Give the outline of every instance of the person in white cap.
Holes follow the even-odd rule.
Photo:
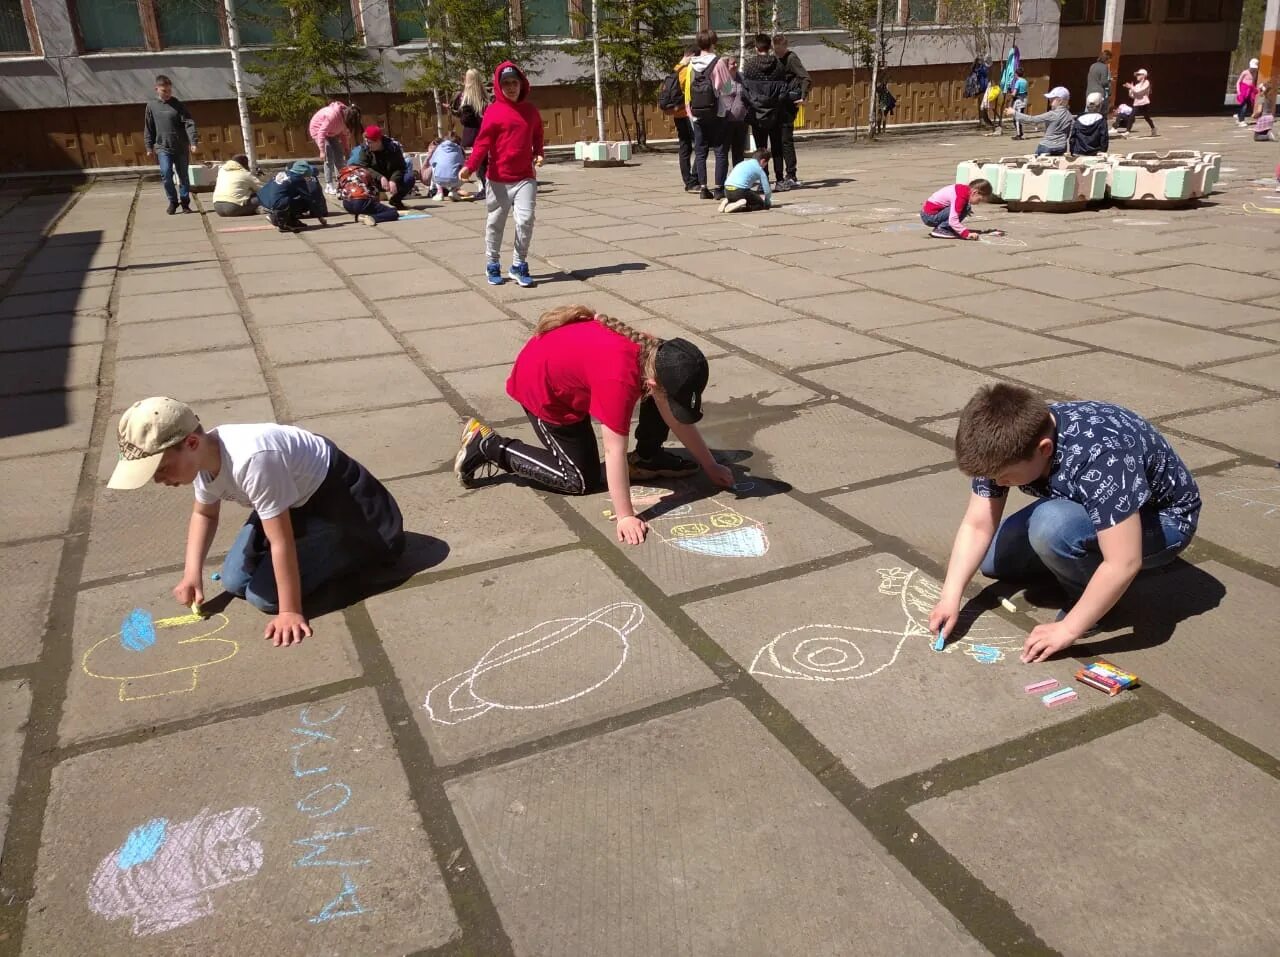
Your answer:
[[[375,477],[328,439],[302,429],[272,423],[224,425],[205,431],[191,406],[169,397],[152,397],[135,403],[122,414],[118,428],[119,460],[107,484],[110,489],[137,489],[151,482],[172,486],[194,485],[195,501],[189,526],[183,577],[172,593],[184,607],[204,603],[203,568],[218,527],[221,501],[234,501],[253,510],[233,544],[221,568],[222,588],[272,615],[263,636],[278,646],[296,644],[313,634],[302,601],[324,583],[397,559],[405,544],[401,512],[393,497]]]
[[[1251,115],[1258,86],[1259,66],[1259,60],[1255,58],[1250,60],[1247,68],[1241,72],[1237,80],[1236,93],[1237,104],[1236,119],[1239,127],[1248,126],[1247,119]]]
[[[1133,103],[1135,122],[1137,117],[1142,117],[1147,123],[1150,129],[1149,135],[1154,137],[1159,135],[1150,114],[1151,92],[1151,86],[1146,69],[1138,69],[1135,73],[1135,80],[1125,84]]]
[[[1044,155],[1059,156],[1066,153],[1074,119],[1069,109],[1070,94],[1066,87],[1056,86],[1044,95],[1049,101],[1050,109],[1044,113],[1036,115],[1027,115],[1015,109],[1006,110],[1006,115],[1014,117],[1016,123],[1043,124],[1045,128],[1042,138],[1035,151],[1036,156]]]

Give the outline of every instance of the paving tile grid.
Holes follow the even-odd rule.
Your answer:
[[[911,811],[1153,721],[1172,719],[1224,755],[1280,779],[1280,748],[1241,716],[1158,679],[1121,702],[961,747],[944,741],[915,764],[860,765],[805,698],[785,697],[751,668],[724,623],[723,607],[774,593],[822,594],[851,569],[899,562],[940,578],[949,534],[935,513],[951,488],[949,426],[976,384],[1006,377],[1055,398],[1111,397],[1150,415],[1233,512],[1204,524],[1186,564],[1250,597],[1200,615],[1217,628],[1265,611],[1280,581],[1267,540],[1247,527],[1272,518],[1280,418],[1280,280],[1258,269],[1280,246],[1271,160],[1217,120],[1189,120],[1157,142],[1161,150],[1222,139],[1228,171],[1212,200],[1192,210],[1103,210],[1064,217],[979,209],[976,225],[1006,229],[1008,245],[931,241],[913,213],[922,197],[951,176],[956,160],[992,150],[992,142],[966,133],[873,145],[808,140],[799,149],[807,188],[781,194],[771,213],[728,216],[678,189],[673,155],[649,155],[622,172],[551,163],[542,170],[530,290],[487,286],[482,275],[483,211],[475,204],[416,204],[431,216],[369,231],[335,211],[330,228],[288,237],[208,216],[164,217],[156,185],[101,181],[68,196],[1,191],[0,283],[4,414],[51,425],[0,434],[0,477],[7,491],[1,569],[10,554],[28,605],[0,681],[31,695],[33,716],[21,733],[0,884],[13,896],[0,910],[0,952],[22,943],[62,775],[97,757],[371,689],[370,708],[393,746],[428,854],[452,905],[453,928],[422,952],[530,953],[520,916],[478,837],[477,788],[546,757],[734,703],[850,817],[962,932],[993,953],[1066,952],[1011,891],[1002,892]],[[478,492],[457,500],[460,519],[421,530],[453,543],[451,556],[390,592],[319,620],[346,643],[316,678],[214,706],[158,713],[149,724],[77,731],[74,675],[85,629],[76,619],[102,595],[179,572],[176,543],[188,505],[182,495],[140,504],[104,490],[118,411],[140,394],[178,393],[214,422],[274,418],[328,433],[394,486],[440,495],[463,415],[490,408],[500,428],[524,423],[502,409],[505,368],[543,309],[576,300],[663,335],[687,334],[713,355],[707,433],[714,447],[750,450],[745,477],[776,492],[827,548],[784,552],[779,566],[741,577],[692,574],[651,540],[642,560],[613,546],[596,498],[576,502],[519,491],[538,511],[507,549],[478,547],[487,534]],[[608,713],[585,712],[566,724],[512,726],[489,744],[445,754],[422,719],[402,637],[411,625],[395,601],[431,615],[434,590],[465,598],[494,581],[517,580],[517,599],[543,590],[532,563],[555,569],[581,563],[601,602],[636,602],[659,622],[670,644]],[[1231,678],[1248,701],[1266,676],[1244,670]],[[1037,621],[1026,611],[990,613],[1023,632]]]

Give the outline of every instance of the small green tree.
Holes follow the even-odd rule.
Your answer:
[[[349,0],[286,0],[280,3],[259,3],[241,16],[270,26],[273,34],[273,45],[255,56],[247,68],[257,78],[258,92],[252,104],[265,117],[297,124],[338,93],[350,102],[355,90],[376,90],[384,84],[379,64],[373,60],[365,44]]]
[[[687,0],[598,0],[598,31],[601,67],[601,82],[606,100],[614,111],[624,135],[640,149],[647,148],[646,108],[656,100],[659,81],[681,57],[689,34],[695,29],[693,12]],[[590,12],[574,14],[575,19],[582,27],[586,38],[569,44],[569,51],[588,71],[584,82],[589,86],[593,80],[593,61],[592,28]]]
[[[435,100],[438,95],[460,90],[463,75],[467,69],[479,69],[488,84],[497,65],[506,60],[514,61],[527,73],[537,68],[546,55],[539,42],[525,36],[520,24],[515,22],[508,6],[495,0],[398,0],[395,6],[397,17],[423,25],[427,49],[407,58],[405,90],[420,113],[437,110]]]
[[[856,97],[858,68],[872,71],[872,103],[869,122],[873,139],[876,131],[875,87],[877,80],[877,66],[883,62],[881,37],[883,33],[884,3],[873,0],[816,0],[824,4],[837,26],[844,31],[847,38],[822,35],[822,44],[850,56],[851,78],[851,124],[856,134],[859,124],[859,104]]]

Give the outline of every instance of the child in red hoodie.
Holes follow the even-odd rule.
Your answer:
[[[495,102],[486,110],[470,156],[459,174],[462,180],[469,180],[473,172],[488,160],[486,244],[488,283],[495,285],[503,284],[499,254],[507,218],[514,207],[516,221],[515,254],[508,276],[524,287],[532,286],[527,260],[533,229],[537,185],[535,167],[543,163],[543,129],[539,111],[528,101],[529,83],[523,72],[510,61],[505,61],[494,71]]]

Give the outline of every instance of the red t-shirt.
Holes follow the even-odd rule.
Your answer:
[[[627,434],[634,409],[643,392],[639,368],[639,345],[593,321],[580,321],[565,325],[529,340],[518,355],[507,383],[507,393],[538,418],[556,425],[570,425],[592,416],[618,434]]]

